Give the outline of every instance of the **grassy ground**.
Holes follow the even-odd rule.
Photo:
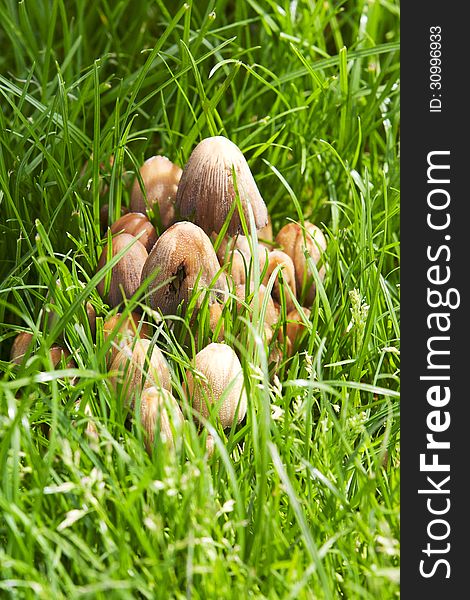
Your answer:
[[[0,0],[0,511],[0,597],[17,598],[310,598],[387,599],[399,596],[399,52],[399,2],[392,0],[333,2],[253,0],[200,2],[47,0]],[[240,428],[225,432],[216,427],[216,450],[210,459],[189,418],[172,454],[160,445],[148,456],[136,421],[130,427],[109,384],[99,329],[109,310],[96,292],[94,275],[102,243],[99,228],[99,206],[108,201],[114,218],[129,201],[129,182],[144,159],[160,152],[182,166],[199,139],[219,133],[231,138],[244,151],[269,210],[275,232],[290,219],[309,219],[328,235],[327,274],[314,303],[309,326],[296,354],[273,369],[259,340],[259,325],[226,322],[242,361],[249,398],[248,416]],[[157,324],[152,313],[144,313],[171,365],[175,397],[183,400],[182,381],[194,353],[167,324]],[[14,368],[8,361],[12,339],[21,330],[34,332],[36,349],[23,366]],[[53,367],[47,350],[59,340],[71,351],[77,368]],[[98,342],[93,342],[83,306],[88,299],[98,312]],[[99,433],[98,445],[85,434],[88,405]],[[130,301],[127,312],[143,302],[143,294]],[[200,346],[211,340],[207,330],[197,339]]]

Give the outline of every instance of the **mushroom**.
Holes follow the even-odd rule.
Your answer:
[[[109,288],[109,292],[106,294],[105,286],[106,276],[101,279],[97,286],[98,291],[101,297],[112,307],[118,306],[125,298],[130,298],[139,287],[142,269],[148,255],[146,250],[142,243],[130,234],[123,233],[115,236],[112,240],[112,256],[114,257],[126,247],[130,246],[122,257],[112,269]],[[104,267],[107,261],[108,249],[108,243],[103,248],[98,264],[98,270]],[[129,245],[134,242],[132,246]]]
[[[140,418],[144,431],[144,438],[147,451],[150,455],[154,444],[156,430],[158,431],[163,442],[169,445],[169,447],[174,447],[174,437],[173,432],[181,428],[184,422],[183,414],[174,396],[167,390],[152,386],[143,390],[141,397],[140,410]]]
[[[187,218],[194,215],[194,222],[198,225],[209,235],[220,232],[236,198],[237,187],[242,209],[248,224],[250,223],[248,205],[250,205],[253,212],[256,229],[260,229],[268,224],[268,215],[266,206],[261,196],[247,162],[239,148],[230,140],[222,136],[214,136],[202,140],[193,151],[183,171],[176,196],[176,206],[182,216]],[[226,233],[233,235],[242,231],[239,211],[235,208]],[[236,186],[234,185],[232,168],[236,177]]]
[[[94,307],[91,303],[92,302],[87,301],[85,307],[85,309],[90,328],[91,333],[93,338],[95,337],[96,333],[96,311]]]
[[[18,334],[15,338],[12,345],[10,353],[10,358],[11,362],[17,364],[21,364],[31,345],[33,338],[33,334],[29,332],[23,331]]]
[[[208,433],[206,438],[206,442],[205,446],[207,455],[207,458],[211,458],[214,452],[215,446],[215,442],[214,438],[212,434]]]
[[[216,343],[211,343],[195,355],[195,372],[187,371],[187,390],[192,406],[195,411],[195,417],[198,422],[201,416],[207,419],[214,408],[223,428],[231,427],[237,415],[237,424],[242,421],[246,414],[247,406],[247,398],[244,386],[243,375],[240,362],[234,350],[226,344]]]
[[[220,342],[224,339],[224,334],[225,330],[223,316],[222,318],[223,306],[219,303],[214,301],[209,307],[209,325],[211,332],[215,333],[217,327],[220,321],[222,321],[221,323],[220,330],[217,336],[217,341]]]
[[[130,207],[133,212],[139,212],[146,213],[147,209],[158,209],[163,229],[166,229],[174,223],[176,219],[175,214],[175,200],[179,182],[182,174],[182,169],[164,156],[157,155],[151,157],[146,160],[140,169],[140,173],[144,186],[145,193],[141,188],[138,178],[135,179],[131,192],[130,203]]]
[[[208,288],[212,283],[213,289],[210,293],[210,303],[215,300],[216,295],[224,294],[227,290],[225,276],[221,275],[216,279],[220,267],[213,247],[208,237],[201,228],[191,222],[177,222],[161,235],[148,257],[142,270],[141,282],[144,282],[147,278],[152,277],[149,296],[149,304],[154,309],[160,309],[163,314],[175,314],[178,306],[181,302],[187,304],[196,286],[201,289]],[[201,305],[203,298],[200,294],[196,301],[197,309]]]
[[[33,335],[29,332],[20,332],[15,338],[12,345],[10,353],[10,361],[15,364],[20,364],[23,362],[24,358],[31,346],[33,339]],[[66,368],[74,368],[76,364],[72,357],[69,350],[58,344],[53,344],[49,350],[49,356],[54,368],[58,366],[63,358],[64,359]]]
[[[284,332],[282,327],[279,329],[278,338],[281,343],[283,343],[285,339],[287,355],[292,356],[299,339],[305,331],[306,327],[305,322],[298,310],[294,309],[288,313],[286,317],[285,337],[284,339]],[[303,307],[303,315],[307,320],[310,318],[311,312],[308,308]]]
[[[279,266],[282,271],[282,277],[285,284],[290,287],[294,296],[296,295],[296,283],[294,263],[288,254],[280,250],[272,250],[268,255],[267,259],[268,263],[267,269],[262,283],[266,286],[274,270]],[[281,302],[281,291],[278,272],[273,284],[272,293],[273,298],[279,303]],[[287,313],[288,312],[296,307],[288,291],[286,289],[284,294]]]
[[[238,235],[234,237],[225,236],[218,250],[217,255],[221,266],[228,264],[230,273],[235,285],[244,284],[247,278],[247,273],[250,273],[250,280],[253,279],[252,265],[255,249],[251,249],[247,236]],[[268,249],[262,244],[258,242],[257,247],[260,274],[262,273],[268,254]]]
[[[105,203],[100,209],[100,227],[103,234],[106,231],[110,223],[109,222],[110,218],[109,213],[109,204]],[[121,205],[120,213],[121,211],[121,217],[129,213],[129,209]]]
[[[315,265],[318,264],[327,246],[327,241],[322,231],[315,225],[305,220],[303,229],[300,224],[291,222],[284,226],[278,233],[276,237],[276,241],[284,252],[289,255],[293,262],[295,269],[297,298],[304,301],[311,306],[315,298],[316,290],[315,281],[313,275],[309,270],[307,260],[305,256],[305,251],[307,251]],[[322,265],[318,272],[321,281],[325,274],[325,266]]]
[[[145,214],[137,212],[129,212],[121,217],[113,223],[110,229],[112,234],[126,233],[138,238],[149,253],[157,240],[157,234],[154,227]]]
[[[162,388],[171,391],[170,371],[166,360],[158,347],[154,345],[150,353],[151,340],[136,338],[133,348],[129,344],[120,349],[111,364],[110,371],[118,373],[111,376],[111,384],[116,392],[120,390],[126,406],[133,408],[135,396],[142,390],[153,386]]]
[[[131,345],[136,337],[145,338],[150,338],[150,327],[145,321],[141,321],[141,316],[136,312],[132,312],[119,324],[123,313],[118,313],[107,319],[103,325],[103,337],[105,342],[111,338],[111,346],[108,352],[107,359],[108,365],[111,365],[115,357],[120,350],[127,345]]]
[[[57,344],[54,344],[49,351],[50,358],[54,368],[56,368],[61,362],[63,358],[65,367],[69,369],[76,367],[76,363],[71,356],[70,351],[62,346]],[[71,382],[75,381],[74,377]]]
[[[266,297],[266,311],[264,317],[264,330],[266,338],[266,342],[269,344],[273,337],[273,329],[278,321],[279,319],[279,313],[271,296],[267,292],[266,287],[261,283],[258,289],[259,308],[260,312]],[[242,312],[247,303],[247,298],[251,296],[251,298],[248,304],[249,310],[252,311],[255,297],[254,296],[254,286],[252,282],[250,287],[251,291],[248,296],[245,284],[236,285],[235,294],[237,298],[237,311]]]

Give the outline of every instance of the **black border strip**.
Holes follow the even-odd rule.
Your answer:
[[[427,600],[466,597],[468,511],[470,507],[468,449],[470,439],[469,394],[466,379],[470,374],[469,318],[466,314],[470,268],[468,201],[469,193],[464,187],[467,167],[469,124],[466,85],[469,53],[466,44],[469,34],[458,3],[430,1],[421,3],[408,2],[401,5],[401,303],[402,371],[401,416],[402,449],[401,462],[401,598],[423,598]]]

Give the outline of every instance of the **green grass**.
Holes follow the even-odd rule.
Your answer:
[[[332,2],[255,0],[170,3],[159,0],[69,0],[0,0],[0,523],[0,598],[239,598],[386,599],[399,597],[399,26],[399,3],[395,0]],[[141,427],[128,421],[109,384],[100,329],[109,310],[96,292],[96,265],[103,243],[99,229],[99,206],[108,201],[114,219],[129,200],[129,183],[145,158],[160,152],[182,166],[199,139],[216,134],[226,135],[244,151],[269,210],[276,233],[288,220],[311,220],[328,235],[327,274],[314,303],[308,327],[297,353],[274,370],[268,363],[256,320],[232,321],[228,305],[224,322],[241,357],[249,399],[247,421],[227,433],[212,425],[217,447],[208,459],[184,398],[182,384],[196,346],[182,341],[189,321],[158,323],[153,312],[144,313],[171,366],[174,391],[188,418],[174,453],[158,445],[151,457],[145,452]],[[35,350],[20,368],[9,364],[11,341],[22,329],[35,333]],[[76,366],[53,369],[47,351],[58,340],[71,351]],[[98,311],[97,342],[91,336],[83,306],[89,300]],[[87,405],[100,434],[97,445],[85,434]],[[211,341],[202,310],[197,348]],[[145,289],[128,303],[126,312],[144,303]]]

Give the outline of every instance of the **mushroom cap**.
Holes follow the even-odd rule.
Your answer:
[[[109,211],[109,204],[105,203],[100,209],[100,227],[103,234],[108,228],[110,218]],[[129,209],[121,205],[121,217],[129,212]]]
[[[21,364],[28,350],[31,345],[33,338],[33,334],[29,332],[23,331],[18,334],[15,338],[12,345],[10,353],[10,361],[16,364]]]
[[[268,253],[268,266],[262,284],[267,285],[271,275],[276,268],[280,265],[282,272],[283,282],[290,287],[295,297],[296,294],[296,279],[294,263],[289,255],[282,251],[275,249]],[[279,274],[278,274],[273,284],[272,295],[277,302],[281,302],[281,292],[279,278]],[[285,300],[287,312],[293,310],[295,306],[287,290],[285,290]]]
[[[143,245],[149,253],[157,240],[157,234],[154,227],[146,215],[140,212],[130,212],[125,214],[112,224],[110,228],[112,234],[126,233],[138,237],[139,240]]]
[[[194,149],[183,171],[176,196],[176,206],[182,217],[186,218],[194,215],[194,222],[198,225],[209,235],[213,232],[219,232],[227,218],[236,196],[232,170],[234,170],[236,177],[236,184],[246,221],[250,224],[248,209],[249,204],[252,209],[256,228],[260,229],[268,224],[268,215],[266,206],[261,196],[247,162],[239,148],[230,140],[222,136],[216,136],[203,139]],[[227,233],[233,235],[242,231],[239,212],[235,209],[230,221]]]
[[[286,316],[285,338],[284,339],[284,332],[282,327],[279,329],[278,338],[281,343],[283,343],[285,339],[286,343],[287,356],[292,356],[295,347],[298,340],[304,332],[306,327],[303,318],[297,309],[292,309]],[[304,318],[309,319],[311,314],[311,310],[305,307],[302,307],[303,315]]]
[[[96,317],[97,317],[95,308],[94,307],[91,303],[92,302],[87,301],[85,307],[85,309],[90,328],[93,338],[95,337],[96,333]]]
[[[223,238],[217,254],[221,266],[228,264],[231,276],[235,285],[246,283],[246,275],[249,273],[251,280],[253,279],[253,262],[255,255],[255,248],[251,248],[247,237],[240,235],[234,237],[226,236]],[[263,270],[268,256],[268,249],[262,243],[258,242],[257,249],[259,268],[260,274]],[[217,236],[213,233],[213,240]]]
[[[218,417],[223,427],[226,428],[232,426],[238,406],[238,424],[242,421],[246,414],[247,406],[247,398],[244,384],[241,364],[234,350],[226,344],[216,343],[211,343],[195,355],[195,369],[204,377],[197,377],[197,383],[192,372],[187,372],[188,391],[194,410],[205,418],[209,417],[209,405],[216,405],[218,413]]]
[[[179,182],[182,174],[182,169],[164,156],[158,155],[150,157],[146,160],[140,169],[140,172],[145,189],[145,196],[140,186],[139,181],[136,177],[131,190],[130,205],[131,211],[145,213],[148,208],[152,208],[157,204],[159,209],[161,222],[164,229],[165,229],[175,222],[175,200]]]
[[[157,241],[144,265],[141,278],[142,282],[149,277],[154,275],[150,285],[149,302],[152,309],[160,309],[163,314],[175,314],[178,306],[183,301],[187,303],[196,285],[201,289],[208,288],[214,280],[220,268],[214,249],[209,238],[199,226],[189,222],[178,222],[165,231]],[[213,295],[218,290],[222,294],[228,291],[224,275],[220,275],[213,285]],[[197,306],[201,305],[203,298],[202,294],[197,300]]]
[[[303,296],[305,302],[311,305],[315,299],[316,291],[315,281],[313,275],[310,271],[305,256],[305,250],[307,250],[314,264],[317,265],[327,247],[327,241],[321,229],[317,226],[310,222],[304,221],[304,230],[300,224],[292,222],[285,225],[278,233],[276,237],[276,241],[284,252],[289,255],[294,264],[295,271],[297,298],[301,301]],[[323,280],[326,272],[324,264],[319,269],[318,274],[321,280]]]
[[[135,292],[140,284],[140,277],[143,267],[148,255],[146,250],[142,243],[130,234],[123,233],[115,236],[112,240],[112,257],[116,255],[133,242],[135,243],[129,247],[127,251],[112,269],[109,291],[105,299],[105,286],[106,276],[101,279],[97,286],[98,292],[102,298],[106,300],[110,306],[118,306],[123,300],[123,298],[130,298]],[[98,264],[98,270],[101,270],[107,262],[108,245],[106,244],[103,248]]]
[[[128,345],[132,346],[135,338],[151,338],[151,332],[148,323],[142,320],[142,316],[136,312],[131,312],[119,326],[118,324],[123,313],[118,313],[110,317],[103,323],[103,338],[105,342],[111,337],[112,343],[107,355],[107,362],[110,367],[115,357],[122,348]]]
[[[63,357],[67,368],[75,368],[76,364],[70,354],[70,351],[62,346],[55,343],[49,350],[50,359],[55,369],[59,365]]]
[[[265,285],[260,284],[258,288],[258,299],[260,311],[266,298],[266,308],[263,325],[266,342],[269,344],[273,337],[273,331],[279,319],[279,313],[275,303],[270,294],[268,294]],[[252,312],[255,301],[254,289],[255,289],[253,282],[251,281],[249,297],[253,292],[253,295],[250,301],[248,301],[246,287],[245,283],[239,284],[235,287],[235,294],[237,301],[237,310],[239,313],[243,313],[246,304],[249,308],[248,314],[250,319],[252,318]]]
[[[184,417],[179,405],[173,395],[167,390],[153,386],[144,389],[141,396],[140,415],[141,422],[145,432],[145,447],[150,454],[154,443],[156,429],[160,433],[161,439],[171,447],[174,447],[174,439],[173,430],[181,429],[184,422]]]
[[[134,407],[135,394],[139,394],[141,389],[145,389],[153,386],[162,388],[171,391],[171,378],[168,364],[162,352],[157,346],[153,346],[151,353],[149,352],[152,342],[147,339],[136,338],[133,349],[130,344],[123,347],[116,355],[110,367],[110,371],[117,371],[120,375],[111,377],[111,382],[116,392],[119,388],[119,384],[122,378],[121,393],[126,406]]]

